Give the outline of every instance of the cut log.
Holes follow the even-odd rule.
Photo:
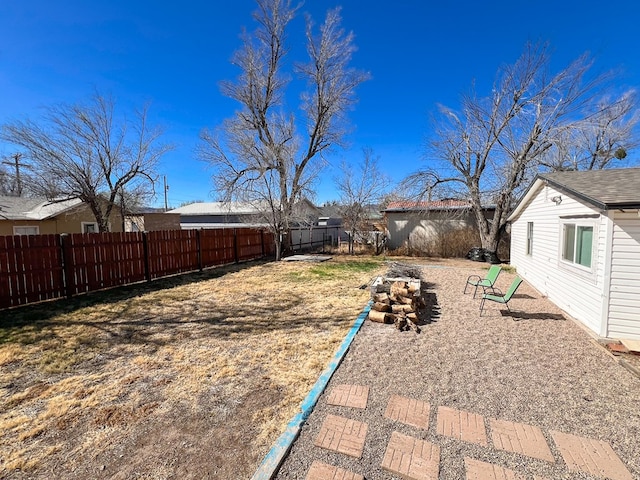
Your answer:
[[[394,313],[410,313],[414,311],[412,306],[408,304],[395,304],[391,305],[391,311]]]
[[[374,303],[375,302],[388,304],[390,303],[390,299],[388,294],[383,292],[384,293],[378,293],[373,296]]]
[[[381,323],[387,323],[389,320],[387,316],[390,315],[387,313],[374,310],[370,310],[369,315],[369,319],[374,322]]]
[[[409,297],[402,296],[398,297],[397,296],[397,301],[402,304],[409,305],[413,304],[413,298]]]
[[[408,297],[411,295],[408,290],[407,288],[403,288],[393,289],[392,287],[391,292],[392,294],[398,297]]]
[[[387,303],[380,302],[376,302],[372,305],[372,309],[379,312],[388,312],[392,311],[392,305],[391,305]]]
[[[409,293],[406,282],[395,282],[391,284],[390,292],[392,295],[401,296],[409,296]]]
[[[413,284],[409,284],[407,288],[407,289],[410,294],[412,294],[418,291],[419,287],[417,285]]]
[[[418,319],[417,314],[413,312],[410,312],[406,314],[407,318],[408,319],[412,321],[412,322],[417,323]]]

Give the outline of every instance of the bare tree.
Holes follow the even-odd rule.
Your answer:
[[[366,147],[363,151],[363,160],[358,164],[356,169],[349,163],[343,162],[341,166],[341,174],[336,180],[336,185],[341,195],[339,208],[345,230],[349,231],[349,252],[354,254],[354,242],[359,233],[363,232],[372,207],[379,207],[386,195],[391,180],[379,170],[379,157],[374,157],[372,149]]]
[[[518,196],[536,173],[540,161],[566,132],[571,132],[579,125],[581,112],[587,109],[605,82],[606,75],[587,80],[587,75],[592,63],[587,55],[582,56],[555,75],[549,75],[549,57],[546,45],[527,45],[522,55],[514,64],[501,67],[490,96],[478,97],[473,94],[463,97],[461,112],[442,106],[434,137],[430,144],[430,153],[445,166],[424,169],[407,179],[429,195],[433,189],[448,186],[448,195],[470,200],[476,219],[483,248],[495,252],[509,212]],[[494,219],[487,219],[483,207],[491,203],[495,208]]]
[[[136,191],[145,183],[152,189],[156,179],[155,168],[160,157],[173,147],[159,143],[161,130],[148,126],[147,107],[138,112],[135,121],[119,120],[114,119],[115,102],[96,93],[88,104],[60,105],[47,108],[39,122],[28,120],[5,124],[0,132],[0,137],[22,148],[30,163],[29,189],[35,194],[57,201],[77,198],[86,203],[94,214],[100,231],[108,231],[111,211],[118,208],[118,196],[127,191]]]
[[[540,163],[542,167],[553,171],[566,170],[590,170],[607,168],[625,159],[628,151],[636,147],[639,141],[636,128],[640,119],[636,91],[628,90],[617,98],[605,97],[591,105],[589,111],[584,112],[584,118],[580,121],[576,122],[573,129],[560,132],[552,148],[541,158]]]
[[[203,130],[200,157],[211,164],[215,170],[214,183],[223,200],[235,199],[250,202],[259,209],[274,234],[277,260],[281,258],[287,232],[295,211],[295,205],[306,195],[310,195],[312,183],[324,165],[323,154],[334,145],[339,145],[346,131],[346,114],[355,101],[354,90],[369,75],[348,67],[354,48],[352,33],[345,33],[340,26],[341,20],[338,9],[329,11],[317,36],[312,21],[308,16],[306,33],[309,63],[295,65],[294,71],[307,82],[307,88],[302,94],[302,118],[299,129],[294,111],[288,109],[286,103],[287,91],[285,30],[297,11],[288,0],[257,0],[258,9],[253,16],[260,27],[251,35],[245,33],[241,49],[234,54],[233,62],[242,72],[236,81],[222,83],[222,92],[240,103],[241,109],[214,132]]]

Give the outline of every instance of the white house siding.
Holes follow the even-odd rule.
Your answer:
[[[640,339],[640,218],[636,212],[630,213],[616,212],[614,217],[613,244],[611,259],[611,284],[609,298],[609,309],[608,336],[615,338],[623,338]]]
[[[599,335],[604,335],[605,326],[602,317],[604,296],[603,292],[606,238],[608,219],[597,211],[564,194],[545,186],[534,196],[511,226],[511,263],[523,278],[562,309]],[[595,236],[596,252],[592,261],[595,274],[589,274],[567,266],[560,259],[561,226],[560,218],[564,216],[583,216],[586,215],[597,215]],[[533,222],[533,232],[532,255],[526,255],[527,222]],[[562,202],[558,205],[550,199],[558,195],[562,196]]]

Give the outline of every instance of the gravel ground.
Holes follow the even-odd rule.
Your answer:
[[[380,468],[386,446],[393,430],[438,444],[441,448],[440,480],[459,480],[464,478],[464,456],[510,468],[529,479],[541,475],[554,479],[594,479],[598,477],[568,471],[549,433],[553,430],[608,442],[635,478],[640,478],[640,378],[623,367],[574,321],[524,282],[510,304],[513,316],[496,304],[490,304],[482,317],[478,315],[479,300],[461,293],[468,274],[487,272],[480,264],[464,261],[423,263],[424,278],[428,283],[426,294],[430,322],[422,327],[422,334],[396,331],[392,325],[382,325],[366,321],[306,423],[276,478],[302,480],[315,459],[362,474],[368,480],[397,479]],[[435,432],[437,406],[447,406],[483,415],[488,428],[490,418],[530,424],[541,428],[556,460],[552,463],[438,436]],[[363,457],[357,460],[316,447],[313,443],[327,414],[340,415],[369,424]],[[389,398],[395,394],[425,401],[431,405],[430,429],[422,430],[385,419],[383,415]],[[326,394],[338,384],[356,384],[370,386],[369,401],[365,410],[326,405]],[[503,272],[496,283],[504,291],[515,275]]]

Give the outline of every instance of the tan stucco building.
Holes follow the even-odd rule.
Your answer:
[[[58,202],[53,202],[40,198],[11,197],[0,196],[0,235],[20,235],[76,233],[89,233],[98,231],[98,226],[95,217],[87,205],[77,199]],[[114,209],[109,220],[110,231],[117,232],[122,231],[122,218],[119,212]]]

